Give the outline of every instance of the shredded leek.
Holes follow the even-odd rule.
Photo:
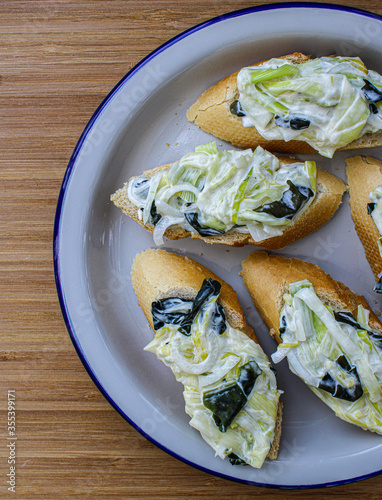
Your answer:
[[[190,335],[185,335],[179,323],[175,324],[166,321],[163,311],[164,306],[158,303],[160,321],[164,321],[164,325],[156,331],[154,339],[144,349],[156,354],[159,360],[170,367],[177,380],[184,385],[185,412],[191,417],[190,425],[199,431],[206,442],[214,449],[216,454],[223,459],[233,453],[246,463],[256,468],[261,467],[270,450],[274,438],[280,392],[276,386],[276,380],[268,359],[260,347],[240,331],[235,329],[226,322],[223,334],[216,331],[216,307],[217,294],[210,298],[201,306],[192,323]],[[204,395],[220,391],[226,388],[234,387],[244,369],[253,365],[257,371],[257,377],[253,381],[251,387],[246,386],[246,402],[234,418],[227,429],[219,430],[215,416],[209,407],[204,404]],[[192,310],[193,302],[172,303],[180,299],[168,299],[170,303],[165,311],[173,316],[178,311],[186,317]],[[240,384],[248,384],[248,379],[244,378]]]
[[[130,199],[143,214],[143,222],[155,225],[159,219],[152,221],[152,208],[154,203],[158,215],[164,219],[155,231],[157,242],[163,242],[163,231],[175,224],[181,226],[188,231],[197,232],[203,236],[213,236],[237,229],[240,233],[250,233],[255,242],[283,234],[283,230],[305,211],[313,201],[316,193],[316,166],[312,161],[281,164],[278,158],[259,147],[254,151],[249,149],[242,151],[225,151],[217,149],[215,141],[196,148],[195,152],[189,153],[173,164],[169,170],[165,169],[158,172],[150,179],[140,178],[140,182],[130,181],[128,193]],[[288,203],[283,203],[283,196],[289,194]]]
[[[272,357],[273,362],[278,362],[286,356],[291,370],[306,382],[316,395],[335,411],[336,415],[345,420],[375,432],[382,433],[382,338],[381,333],[370,329],[368,325],[369,311],[361,305],[358,306],[357,320],[348,312],[336,312],[330,307],[322,302],[309,281],[305,280],[289,284],[289,294],[284,294],[284,304],[280,316],[280,327],[282,342]],[[304,335],[299,331],[303,325]],[[301,302],[305,304],[301,309]]]
[[[244,114],[242,120],[244,126],[254,126],[266,140],[298,140],[307,142],[323,156],[332,157],[335,151],[367,133],[374,132],[382,128],[382,118],[380,108],[380,99],[367,92],[367,86],[373,85],[373,89],[382,96],[382,76],[374,71],[368,71],[359,57],[345,57],[334,56],[314,59],[301,64],[295,64],[285,59],[273,59],[254,67],[242,68],[237,77],[237,84],[239,91],[239,102]],[[371,102],[374,112],[368,106]]]

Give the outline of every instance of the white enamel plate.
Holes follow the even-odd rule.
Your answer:
[[[153,354],[142,351],[153,335],[138,304],[131,285],[130,270],[135,255],[153,245],[152,235],[122,214],[109,200],[110,195],[130,177],[147,169],[174,161],[197,146],[214,139],[186,120],[186,111],[200,93],[225,76],[254,62],[298,51],[318,56],[333,54],[360,56],[368,67],[382,73],[382,18],[372,14],[332,5],[296,3],[271,5],[234,12],[209,21],[185,32],[160,47],[133,68],[100,105],[81,136],[68,166],[58,202],[54,238],[55,269],[59,297],[64,317],[73,343],[84,365],[100,390],[121,415],[152,442],[184,462],[216,475],[250,484],[289,488],[301,488],[334,485],[372,476],[381,472],[382,436],[366,432],[339,419],[296,377],[289,372],[285,361],[276,366],[279,386],[283,390],[284,416],[280,451],[277,460],[266,461],[261,470],[231,464],[214,457],[213,451],[189,425],[184,409],[182,386],[176,382],[170,370],[160,363]],[[363,294],[378,314],[381,297],[371,291],[374,279],[351,221],[347,195],[331,221],[315,233],[281,251],[283,255],[311,260],[359,294]],[[187,239],[174,242],[167,240],[164,248],[193,257],[229,282],[237,292],[247,317],[268,356],[276,347],[254,308],[238,274],[241,262],[255,247],[232,249]],[[358,153],[338,152],[332,161],[311,154],[318,164],[344,179],[344,158]],[[382,149],[363,151],[382,160]],[[229,148],[228,144],[217,141],[222,147]]]

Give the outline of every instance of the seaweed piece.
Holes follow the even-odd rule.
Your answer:
[[[353,402],[358,400],[363,394],[363,390],[356,367],[351,365],[345,356],[343,354],[337,358],[336,363],[343,370],[353,377],[355,382],[353,387],[349,388],[342,386],[328,371],[324,376],[318,387],[318,388],[330,393],[334,397],[344,400]]]
[[[157,211],[156,204],[155,206],[155,201],[153,201],[150,211],[150,223],[155,226],[159,221],[162,217]]]
[[[376,332],[366,329],[359,324],[351,313],[347,311],[341,311],[337,312],[334,312],[334,316],[337,321],[343,323],[348,324],[352,326],[358,330],[366,331],[372,341],[378,348],[382,349],[382,335]],[[380,292],[374,290],[378,293],[382,293],[382,288]],[[382,282],[380,286],[382,287]],[[378,286],[378,282],[376,286]]]
[[[225,231],[212,228],[202,225],[199,221],[199,213],[188,212],[184,214],[187,221],[201,236],[213,236],[217,235],[224,234]]]
[[[381,277],[374,287],[373,290],[374,291],[377,293],[382,293],[382,277]],[[378,338],[378,342],[381,347],[382,347],[382,338],[379,340]]]
[[[219,335],[221,335],[227,330],[226,321],[224,310],[221,304],[216,303],[215,308],[211,315],[210,321],[210,325],[215,332]]]
[[[234,453],[231,453],[228,455],[227,456],[229,460],[232,465],[249,465],[244,460],[239,457]]]
[[[280,320],[279,333],[281,338],[283,337],[281,336],[285,333],[287,325],[286,321],[286,317],[284,313]]]
[[[188,303],[191,310],[192,305],[191,301],[184,300],[180,298],[166,298],[152,303],[151,309],[153,321],[154,329],[158,330],[166,324],[174,324],[179,325],[184,318],[185,314],[184,309]],[[179,309],[183,309],[183,311],[179,311]]]
[[[286,128],[290,128],[293,130],[300,130],[308,128],[310,125],[310,120],[296,117],[288,119],[283,118],[278,115],[276,115],[274,119],[276,125],[280,127]]]
[[[264,205],[257,211],[267,213],[277,218],[284,218],[291,219],[304,205],[313,195],[313,191],[309,188],[301,186],[295,186],[289,179],[288,181],[289,189],[284,192],[282,197],[280,200]]]
[[[243,109],[239,100],[236,100],[232,102],[230,106],[230,112],[235,115],[239,117],[245,116],[245,113]]]
[[[370,113],[373,114],[378,114],[379,110],[377,106],[374,102],[370,102],[369,105]]]
[[[241,367],[239,376],[237,380],[228,384],[226,383],[215,389],[207,391],[203,394],[203,403],[205,407],[212,411],[214,421],[221,432],[226,432],[236,416],[240,412],[247,402],[250,394],[253,388],[257,378],[261,374],[261,370],[253,359]]]
[[[382,100],[382,91],[380,90],[369,81],[365,79],[364,80],[365,84],[362,88],[361,90],[362,90],[367,100],[368,100],[374,103],[374,102],[378,102]]]
[[[183,334],[190,335],[192,324],[196,316],[199,312],[203,305],[214,296],[219,296],[221,288],[221,284],[217,281],[210,278],[204,280],[201,288],[193,302],[192,308],[189,313],[185,315],[180,324],[180,330]]]
[[[368,215],[371,215],[375,208],[376,204],[377,203],[370,202],[372,203],[368,203],[367,206]]]
[[[202,285],[194,301],[189,301],[174,297],[160,300],[152,303],[151,307],[154,329],[157,330],[161,328],[166,324],[172,324],[179,325],[179,331],[185,335],[190,336],[192,324],[196,316],[207,301],[214,297],[218,297],[221,289],[221,284],[217,281],[209,278],[204,280]],[[215,308],[211,316],[211,325],[217,334],[222,334],[226,330],[225,315],[222,305],[216,303]]]

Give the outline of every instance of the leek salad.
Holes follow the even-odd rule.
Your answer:
[[[312,202],[316,193],[316,164],[310,161],[293,163],[289,165],[280,163],[278,158],[259,147],[254,151],[250,149],[242,151],[226,151],[217,149],[215,141],[196,148],[195,152],[187,154],[169,168],[158,171],[150,179],[143,177],[136,177],[129,182],[128,191],[129,200],[138,207],[138,216],[143,222],[156,226],[153,233],[154,241],[157,245],[163,244],[163,235],[169,227],[179,225],[187,231],[198,233],[204,237],[221,235],[233,230],[243,233],[249,233],[255,242],[281,235],[286,227],[293,224],[295,218],[303,213]]]
[[[372,217],[375,224],[381,236],[377,241],[378,247],[382,259],[382,186],[378,186],[369,194],[369,198],[371,201],[367,206],[368,214]],[[374,289],[377,293],[382,293],[382,268],[381,270],[381,275],[379,275],[379,280]]]
[[[248,464],[256,468],[261,467],[271,448],[275,433],[275,426],[280,393],[277,389],[275,376],[267,357],[260,347],[243,333],[231,327],[226,321],[224,311],[221,305],[217,303],[221,287],[220,283],[214,280],[206,279],[194,301],[188,301],[178,298],[168,298],[152,303],[152,311],[155,339],[146,346],[146,350],[155,353],[158,359],[170,367],[177,380],[184,385],[185,412],[191,417],[190,425],[199,431],[204,439],[214,450],[216,455],[224,459],[226,456],[233,465]]]
[[[379,131],[382,127],[382,76],[374,71],[368,70],[360,58],[333,56],[317,58],[297,65],[285,59],[272,59],[257,66],[244,68],[238,73],[237,82],[239,93],[239,100],[231,105],[231,112],[242,117],[243,126],[254,126],[266,140],[294,140],[305,141],[322,155],[331,158],[335,151],[367,133]]]
[[[324,402],[342,419],[366,429],[382,434],[382,334],[368,327],[369,311],[361,305],[358,306],[357,319],[348,311],[336,311],[319,299],[310,281],[304,280],[289,285],[289,293],[284,295],[284,305],[280,314],[280,333],[282,341],[271,358],[276,363],[287,357],[289,366],[292,372],[300,377],[313,391]]]

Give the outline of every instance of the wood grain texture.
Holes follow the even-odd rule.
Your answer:
[[[271,498],[367,498],[371,500],[380,498],[382,476],[327,490],[283,492],[237,484],[205,474],[174,459],[144,439],[115,412],[98,391],[83,367],[69,339],[58,304],[53,274],[52,253],[52,231],[57,198],[68,160],[81,132],[98,104],[128,70],[157,46],[195,24],[232,10],[270,2],[249,0],[168,0],[150,1],[2,0],[0,4],[0,188],[1,196],[0,299],[0,498],[14,494],[7,492],[6,401],[8,389],[16,389],[17,427],[17,469],[16,498],[99,498],[176,499],[211,498],[227,499]],[[361,7],[382,14],[380,0],[365,0]],[[355,7],[360,4],[357,0],[340,2]]]

